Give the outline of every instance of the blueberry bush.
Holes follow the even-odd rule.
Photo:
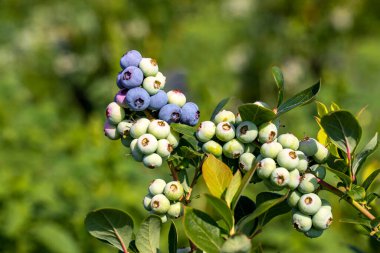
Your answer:
[[[320,237],[333,223],[333,208],[328,199],[319,197],[320,191],[329,191],[338,198],[347,202],[357,210],[358,216],[340,221],[361,225],[370,237],[380,240],[380,218],[371,213],[371,204],[380,194],[368,191],[369,187],[380,173],[380,168],[365,178],[358,178],[358,173],[363,167],[368,156],[374,152],[378,145],[378,133],[361,149],[357,148],[363,132],[356,116],[333,103],[330,107],[316,100],[318,114],[314,117],[320,129],[317,136],[305,136],[300,139],[289,132],[282,133],[281,116],[291,110],[314,101],[321,87],[320,82],[284,101],[284,77],[279,67],[273,67],[272,72],[278,92],[277,105],[274,109],[262,101],[238,105],[238,113],[223,109],[229,102],[228,98],[222,100],[216,107],[208,121],[199,122],[200,111],[195,103],[187,101],[185,94],[178,90],[164,91],[166,77],[159,71],[157,60],[145,58],[136,50],[131,50],[121,57],[120,64],[122,69],[117,76],[116,81],[119,90],[111,103],[107,106],[104,133],[110,140],[120,140],[134,160],[141,162],[149,169],[157,169],[167,162],[172,181],[156,178],[149,184],[146,196],[141,196],[141,203],[149,213],[146,219],[136,229],[132,216],[118,209],[106,208],[94,210],[87,215],[84,224],[91,235],[115,247],[122,252],[210,252],[263,252],[261,245],[255,245],[252,241],[274,217],[291,212],[291,225],[299,232],[310,238]],[[168,249],[161,249],[160,244],[161,228],[164,223],[171,223],[168,235]],[[246,196],[247,186],[265,184],[266,191],[258,192],[255,199]],[[192,207],[193,198],[204,198],[212,210],[202,210]],[[202,177],[208,190],[197,196],[192,193]],[[184,249],[178,246],[178,231],[183,231],[189,243]],[[332,182],[326,179],[329,174],[336,179]],[[180,218],[181,223],[173,223]]]

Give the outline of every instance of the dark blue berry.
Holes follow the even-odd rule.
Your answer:
[[[155,95],[151,96],[150,100],[149,109],[154,110],[160,110],[163,106],[167,104],[168,100],[168,98],[166,92],[159,90]]]
[[[131,110],[136,111],[142,111],[149,107],[150,100],[150,96],[145,89],[144,89],[140,87],[136,87],[136,88],[131,89],[127,92],[125,100]]]
[[[198,122],[200,113],[198,107],[195,103],[189,102],[188,102],[184,104],[182,108],[180,120],[182,124],[183,123],[192,126],[196,125]]]
[[[133,50],[129,51],[122,56],[120,60],[120,65],[122,69],[124,69],[130,66],[138,66],[142,58],[142,55],[136,50]]]
[[[160,109],[159,114],[159,119],[163,120],[169,123],[177,123],[180,121],[181,113],[181,108],[178,106],[174,104],[167,104]]]
[[[132,66],[130,66],[128,67],[122,71],[121,76],[121,85],[125,88],[131,89],[139,86],[142,84],[144,78],[143,73],[138,67]]]

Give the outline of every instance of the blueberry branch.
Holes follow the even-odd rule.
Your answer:
[[[178,175],[176,169],[174,167],[173,163],[170,161],[166,162],[168,163],[169,168],[171,172],[171,174],[173,178],[174,181],[179,181]]]

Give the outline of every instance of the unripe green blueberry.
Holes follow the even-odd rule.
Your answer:
[[[141,162],[143,161],[144,154],[140,151],[137,144],[138,140],[139,139],[133,139],[130,145],[131,152],[132,156],[136,161]]]
[[[229,122],[231,124],[235,124],[236,120],[234,113],[230,111],[226,110],[222,110],[217,113],[213,121],[217,125],[222,122]]]
[[[143,154],[148,155],[153,153],[156,151],[158,146],[158,142],[155,136],[151,134],[144,134],[138,138],[138,140],[137,144],[139,149]]]
[[[228,158],[235,159],[240,157],[240,155],[244,153],[244,144],[239,141],[236,139],[232,139],[224,144],[223,147],[223,155],[227,157]]]
[[[244,144],[244,153],[253,153],[255,150],[255,145],[251,143],[249,144]]]
[[[163,139],[167,138],[170,133],[170,128],[169,124],[165,121],[156,119],[156,120],[151,121],[148,127],[148,133],[152,134],[153,135],[158,139]]]
[[[330,203],[325,199],[321,199],[322,203],[322,206],[320,207],[329,208],[330,212],[332,208]]]
[[[324,146],[321,143],[317,142],[317,152],[313,155],[313,159],[318,163],[323,164],[321,163],[325,163],[329,156],[329,150]]]
[[[244,121],[239,124],[236,130],[236,135],[237,139],[243,143],[251,143],[257,138],[258,132],[257,126],[252,122],[250,121]]]
[[[323,232],[323,230],[317,229],[312,227],[310,230],[304,233],[307,237],[312,238],[316,238],[321,236]]]
[[[106,116],[109,121],[114,124],[117,124],[123,120],[125,116],[125,113],[124,108],[115,102],[112,102],[107,106],[106,111]]]
[[[220,122],[216,127],[216,137],[220,140],[224,142],[227,142],[231,140],[235,137],[235,129],[233,125],[231,123],[227,122]]]
[[[158,140],[158,144],[156,152],[159,155],[163,158],[168,158],[173,150],[173,146],[171,145],[167,139],[160,139],[162,140]]]
[[[121,142],[125,147],[130,148],[130,145],[133,140],[133,138],[129,136],[125,137],[121,137]]]
[[[301,179],[299,171],[296,169],[295,169],[289,172],[289,180],[288,185],[289,189],[293,190],[297,188],[300,183],[300,179]]]
[[[110,139],[112,140],[116,140],[120,138],[120,134],[117,130],[117,127],[107,119],[105,122],[104,127],[104,135]]]
[[[271,182],[275,185],[282,187],[286,186],[288,184],[289,180],[289,171],[286,169],[282,167],[278,167],[272,172],[271,177]]]
[[[295,151],[290,149],[283,149],[278,153],[277,158],[276,160],[279,165],[289,170],[289,171],[294,169],[298,166],[299,160],[299,159]]]
[[[151,153],[153,154],[145,155],[142,160],[142,161],[145,166],[151,169],[153,169],[161,166],[163,161],[162,158],[162,157],[155,153]]]
[[[317,195],[313,193],[310,193],[302,195],[298,203],[298,209],[303,213],[307,215],[314,215],[320,209],[322,204],[321,200],[318,195]]]
[[[283,190],[285,186],[279,186],[273,183],[271,179],[272,178],[267,178],[269,179],[263,179],[263,181],[264,185],[269,189],[267,190],[274,191],[279,191]]]
[[[310,168],[311,173],[315,175],[317,177],[321,179],[324,179],[326,175],[326,170],[325,166],[317,164],[313,165]]]
[[[146,76],[155,76],[158,72],[158,65],[156,60],[151,58],[142,58],[142,59],[139,64],[139,67],[142,71],[145,77]]]
[[[333,220],[333,216],[331,210],[331,208],[322,206],[313,216],[312,218],[313,226],[314,228],[322,230],[327,229],[331,224]]]
[[[261,159],[258,163],[257,171],[257,175],[262,179],[266,179],[270,177],[272,173],[276,168],[276,162],[271,158],[263,158],[265,159]],[[259,158],[260,157],[256,158],[259,159]]]
[[[295,151],[299,159],[299,162],[297,167],[295,168],[301,173],[307,172],[306,171],[308,167],[308,160],[306,155],[301,151]]]
[[[172,203],[167,213],[168,216],[172,218],[178,218],[182,216],[183,214],[183,206],[181,202],[177,202],[173,204]]]
[[[141,118],[134,123],[130,129],[130,133],[131,137],[135,138],[136,139],[140,137],[141,135],[146,134],[150,123],[150,120],[146,118]]]
[[[151,202],[151,207],[152,211],[156,214],[166,214],[170,207],[170,202],[168,198],[164,195],[162,194],[158,194],[154,196],[153,195]]]
[[[251,252],[252,247],[252,243],[250,239],[245,234],[241,233],[242,234],[235,234],[228,238],[222,245],[221,250],[220,248],[220,253],[247,253]]]
[[[258,139],[261,143],[271,142],[276,139],[278,131],[277,126],[271,122],[266,122],[268,123],[263,123],[263,124],[259,126]]]
[[[318,149],[317,141],[316,140],[312,138],[306,137],[301,141],[299,142],[299,146],[298,150],[302,151],[307,157],[312,156],[317,153]]]
[[[184,194],[184,190],[183,187],[179,181],[173,181],[168,183],[167,183],[164,189],[164,193],[166,197],[170,200],[174,201],[178,201],[183,195]]]
[[[148,76],[143,80],[143,84],[142,85],[145,90],[150,94],[148,95],[153,95],[157,93],[161,88],[161,83],[156,77],[152,76]]]
[[[182,107],[186,102],[186,96],[181,92],[183,91],[177,90],[171,90],[167,92],[168,100],[168,104],[174,104],[180,106],[178,107]]]
[[[269,105],[266,103],[262,101],[257,101],[253,103],[261,107],[263,107],[269,109],[271,109]]]
[[[160,89],[164,89],[166,82],[166,78],[161,72],[157,72],[156,76],[155,76],[157,80],[161,83],[160,88]]]
[[[165,185],[166,187],[166,182],[162,179],[154,179],[150,184],[148,188],[149,193],[153,196],[159,194],[163,193],[164,191]]]
[[[173,149],[177,147],[179,145],[180,137],[178,133],[171,129],[169,134],[166,138],[169,142],[172,145]]]
[[[300,183],[298,187],[298,190],[303,193],[311,193],[317,190],[319,186],[318,180],[314,175],[310,173],[305,173],[301,178],[301,179]]]
[[[168,218],[166,214],[158,214],[159,218],[160,216],[161,222],[162,223],[166,223],[168,220]]]
[[[242,119],[240,113],[237,113],[235,116],[235,124],[237,124],[237,125],[241,123],[242,121]]]
[[[249,171],[251,168],[255,160],[255,156],[251,153],[243,153],[239,158],[239,167],[244,171]]]
[[[130,129],[134,123],[130,120],[124,120],[117,124],[117,129],[120,134],[122,138],[127,138],[129,135]]]
[[[297,137],[292,134],[288,133],[284,134],[282,134],[278,136],[277,140],[283,147],[284,148],[288,148],[293,150],[297,150],[299,147],[299,141]]]
[[[149,194],[148,194],[144,197],[143,201],[143,205],[144,207],[147,211],[151,211],[152,210],[151,207],[151,201],[153,196]]]
[[[262,156],[267,158],[268,157],[274,159],[276,158],[279,153],[283,148],[279,142],[273,141],[274,142],[270,142],[262,144],[261,148],[260,149],[260,153]]]
[[[310,216],[303,214],[305,213],[299,212],[295,212],[292,217],[293,223],[294,228],[298,230],[299,231],[306,232],[310,230],[312,226],[312,220],[310,217]]]
[[[213,154],[214,156],[219,157],[222,155],[222,150],[223,152],[222,146],[218,143],[212,140],[208,141],[202,145],[202,151],[209,154]]]
[[[295,190],[291,192],[290,193],[287,199],[287,202],[290,207],[297,207],[298,203],[298,202],[300,199],[302,195],[302,193],[301,193],[296,190]]]
[[[216,131],[216,127],[214,123],[211,121],[204,121],[202,122],[201,122],[197,130],[196,135],[197,139],[202,142],[206,142],[210,140],[214,137]]]

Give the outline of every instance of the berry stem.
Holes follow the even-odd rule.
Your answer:
[[[343,199],[350,204],[370,220],[374,220],[376,217],[365,208],[356,201],[349,197],[346,193],[335,187],[331,185],[323,180],[319,178],[318,177],[318,181],[321,186],[326,190],[329,191],[334,194]]]
[[[177,176],[177,171],[176,171],[172,162],[170,161],[168,161],[168,165],[171,172],[172,177],[174,181],[179,181],[178,174]]]

